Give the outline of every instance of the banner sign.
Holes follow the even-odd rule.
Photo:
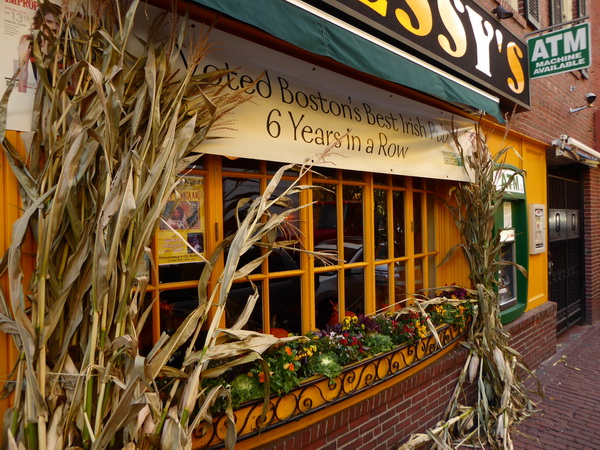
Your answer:
[[[201,262],[204,251],[204,233],[205,229],[204,204],[204,178],[200,176],[186,176],[177,188],[177,193],[170,198],[161,217],[159,228],[156,235],[156,244],[158,251],[158,265],[196,262]]]
[[[528,109],[530,104],[526,54],[526,45],[515,35],[502,26],[498,20],[474,1],[426,0],[411,1],[389,0],[300,0],[332,15],[372,36],[382,39],[416,56],[425,55],[431,63],[443,69],[448,68],[458,73],[467,83],[478,84],[500,97],[506,106],[519,105]]]
[[[31,131],[31,126],[33,105],[37,84],[35,65],[32,59],[31,45],[32,33],[34,29],[33,20],[37,11],[37,1],[0,0],[0,45],[3,49],[3,62],[0,66],[2,81],[0,89],[0,97],[5,91],[8,83],[20,67],[20,73],[8,102],[7,129],[21,131]]]
[[[531,38],[528,41],[529,67],[530,78],[537,78],[586,68],[591,65],[590,25],[585,23],[580,25]]]
[[[252,96],[252,100],[238,105],[228,117],[234,124],[211,132],[212,136],[221,139],[209,139],[202,143],[202,152],[222,155],[291,163],[302,163],[310,159],[317,165],[364,171],[443,179],[467,180],[452,132],[453,126],[458,139],[468,148],[474,128],[473,122],[445,111],[436,109],[318,67],[239,38],[214,30],[210,37],[219,46],[202,65],[201,70],[208,72],[226,69],[233,71],[219,80],[233,91],[243,90]],[[328,146],[333,146],[327,155],[321,155]]]

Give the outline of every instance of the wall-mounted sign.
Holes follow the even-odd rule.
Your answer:
[[[504,168],[504,169],[497,171],[495,177],[495,183],[498,189],[504,188],[504,192],[512,197],[521,198],[525,198],[525,181],[523,173],[517,173],[517,171],[509,168]]]
[[[302,163],[313,158],[316,165],[355,170],[443,179],[468,180],[460,156],[454,142],[453,129],[466,150],[470,147],[474,129],[472,121],[354,80],[214,29],[210,37],[220,45],[201,66],[201,70],[208,72],[226,69],[233,71],[219,80],[235,91],[242,89],[252,96],[252,100],[236,107],[228,117],[233,121],[231,126],[218,128],[211,134],[221,138],[207,140],[202,145],[202,152],[238,157],[293,163]],[[327,155],[321,155],[328,146],[333,146]]]
[[[379,39],[385,40],[403,50],[418,55],[424,55],[432,64],[455,71],[467,82],[478,84],[499,96],[505,105],[517,105],[528,108],[530,104],[526,45],[518,38],[503,27],[498,20],[471,0],[454,1],[448,0],[427,0],[411,1],[389,0],[302,0],[315,7],[332,14]]]
[[[537,78],[586,68],[591,65],[590,29],[589,24],[585,23],[580,25],[564,29],[539,36],[533,37],[528,40],[529,70],[530,78]]]

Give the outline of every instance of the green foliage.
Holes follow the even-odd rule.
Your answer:
[[[333,384],[345,366],[396,348],[401,345],[415,342],[427,336],[431,331],[426,324],[429,317],[433,326],[452,324],[462,327],[468,323],[474,310],[465,290],[454,288],[451,292],[462,292],[462,299],[450,294],[453,298],[438,297],[421,302],[423,313],[416,307],[408,307],[396,312],[369,316],[344,317],[341,324],[330,326],[322,331],[308,333],[306,337],[285,343],[273,346],[263,354],[262,359],[235,368],[240,375],[235,377],[236,372],[227,371],[217,378],[206,379],[202,381],[202,387],[209,388],[218,385],[227,386],[231,379],[236,380],[242,375],[244,384],[240,386],[242,392],[236,392],[238,386],[231,382],[230,386],[234,407],[239,405],[241,399],[255,399],[271,394],[284,395],[300,385],[302,381],[315,376],[328,377]],[[226,404],[222,401],[214,405],[213,411],[222,411]],[[228,361],[212,361],[211,367],[215,370]],[[260,393],[249,387],[258,385],[261,389]]]

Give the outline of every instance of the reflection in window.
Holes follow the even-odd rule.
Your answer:
[[[413,195],[413,210],[414,246],[414,250],[415,254],[423,252],[423,238],[422,215],[422,198],[423,194],[416,191]]]
[[[423,265],[425,260],[424,258],[415,259],[415,268],[414,272],[415,280],[415,291],[418,292],[422,291],[425,287],[424,280],[424,269]]]
[[[406,262],[396,262],[394,265],[394,283],[395,291],[394,289],[395,299],[395,303],[403,302],[406,298],[407,293],[406,276]]]
[[[401,257],[406,255],[405,225],[405,211],[404,192],[400,191],[393,191],[393,225],[394,241],[393,239],[394,248],[393,257]]]
[[[337,238],[337,209],[336,202],[335,185],[314,183],[318,188],[313,190],[313,232],[315,245],[323,241]]]
[[[363,234],[363,186],[345,185],[343,187],[343,212],[344,234],[345,238],[350,237],[358,237],[362,238]]]
[[[364,301],[365,286],[364,279],[364,267],[354,267],[342,268],[338,266],[324,272],[315,273],[315,284],[316,288],[315,299],[315,308],[316,326],[322,329],[325,325],[337,323],[339,316],[340,294],[340,284],[343,283],[344,303],[345,307],[342,315],[365,314]],[[316,251],[334,254],[338,254],[345,260],[345,264],[353,264],[364,260],[363,244],[361,239],[349,239],[344,244],[344,249],[338,253],[337,241],[333,240],[324,241],[314,247]]]
[[[283,329],[289,333],[301,334],[301,283],[299,275],[280,278],[273,278],[269,280],[269,297],[270,327]]]
[[[436,200],[434,196],[430,194],[426,195],[427,211],[427,251],[430,252],[435,251],[437,247],[436,242],[435,218]]]
[[[388,213],[387,190],[375,189],[374,192],[374,214],[375,236],[375,244],[377,248],[388,245]],[[387,250],[385,256],[383,256],[376,251],[376,259],[387,259]]]
[[[239,201],[246,198],[254,198],[260,195],[260,189],[259,180],[253,179],[227,177],[223,179],[223,222],[224,236],[228,236],[233,234],[237,231],[236,210]],[[244,217],[244,211],[248,208],[245,206],[238,212],[240,222]]]

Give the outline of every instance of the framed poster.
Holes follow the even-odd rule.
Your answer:
[[[205,228],[204,205],[204,176],[186,176],[180,184],[177,190],[168,201],[162,214],[156,238],[159,265],[200,262],[204,254],[204,232]]]

